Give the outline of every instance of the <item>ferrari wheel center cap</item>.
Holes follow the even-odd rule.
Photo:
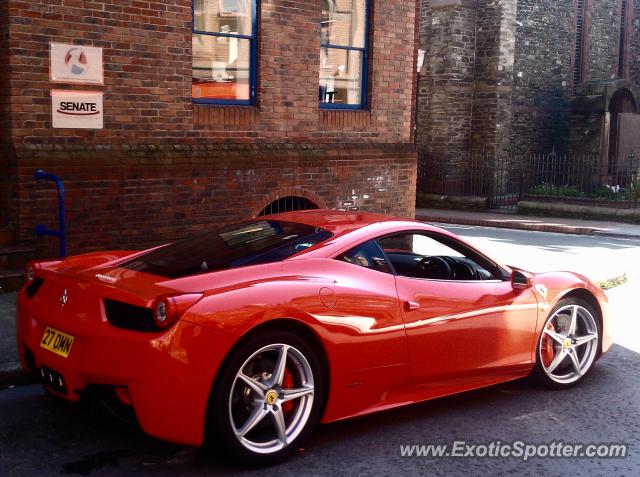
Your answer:
[[[568,338],[566,338],[563,342],[563,347],[564,349],[568,349],[572,347],[572,340]]]
[[[275,404],[278,399],[278,394],[275,390],[272,390],[268,391],[265,397],[265,402],[270,405],[271,405]]]

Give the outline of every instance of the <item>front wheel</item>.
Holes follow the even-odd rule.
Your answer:
[[[556,305],[547,318],[538,341],[536,352],[536,364],[534,370],[534,374],[542,384],[554,389],[562,389],[570,387],[576,384],[584,378],[592,368],[598,353],[601,333],[597,315],[592,305],[583,300],[570,298],[562,300]]]
[[[296,451],[319,420],[325,400],[325,382],[318,356],[312,346],[299,336],[289,332],[270,331],[253,337],[242,344],[234,351],[216,383],[210,406],[210,416],[218,442],[240,462],[249,465],[270,465],[281,461]]]

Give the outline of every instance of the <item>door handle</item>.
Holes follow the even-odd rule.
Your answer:
[[[414,311],[419,309],[420,308],[420,304],[416,302],[412,301],[407,301],[406,304],[408,311]]]

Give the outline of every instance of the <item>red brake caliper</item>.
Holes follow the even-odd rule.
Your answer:
[[[543,337],[541,353],[544,366],[547,367],[551,364],[555,356],[555,351],[553,343],[553,339],[546,334],[544,334]],[[550,323],[548,323],[546,328],[550,330],[555,332],[554,326]]]
[[[285,367],[285,371],[282,384],[282,389],[289,389],[293,388],[294,384],[293,377],[289,370]],[[282,409],[284,413],[290,412],[293,408],[293,401],[289,401],[282,404]]]

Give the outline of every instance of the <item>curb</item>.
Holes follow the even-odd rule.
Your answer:
[[[636,234],[628,234],[611,232],[607,232],[595,229],[592,235],[595,236],[624,239],[640,239],[640,235]]]
[[[462,225],[479,226],[508,229],[517,230],[525,230],[543,232],[562,233],[576,235],[604,235],[605,233],[589,227],[578,227],[562,225],[504,221],[491,220],[487,219],[455,218],[440,216],[431,216],[419,215],[415,219],[419,221],[432,222],[454,225]],[[615,234],[621,237],[633,237],[627,235],[619,234]]]

